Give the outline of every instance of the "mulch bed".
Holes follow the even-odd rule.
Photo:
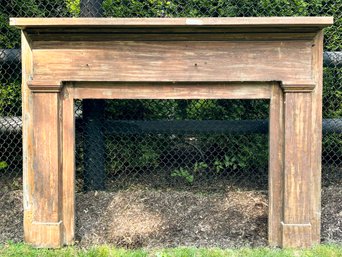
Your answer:
[[[76,244],[83,247],[106,243],[122,247],[133,248],[144,247],[149,248],[183,246],[216,247],[263,246],[267,244],[267,194],[262,191],[230,191],[218,193],[203,193],[170,189],[160,190],[155,190],[143,188],[133,188],[114,192],[98,192],[78,193],[76,200],[77,219],[76,224]],[[22,224],[22,190],[0,192],[0,243],[4,243],[10,240],[14,242],[21,242],[23,233]],[[342,186],[331,186],[323,188],[322,197],[322,242],[342,243]]]

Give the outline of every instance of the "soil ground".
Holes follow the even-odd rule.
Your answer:
[[[76,197],[76,209],[77,213],[76,226],[76,244],[83,247],[107,243],[122,247],[133,248],[143,247],[147,248],[183,246],[218,247],[223,248],[245,246],[263,246],[267,244],[267,194],[263,191],[230,191],[210,194],[170,189],[164,190],[153,190],[145,188],[133,188],[114,192],[98,192],[78,193]],[[23,241],[22,193],[21,189],[0,193],[0,244],[8,241],[19,242]],[[322,193],[322,242],[337,243],[342,244],[342,187],[336,185],[323,188]]]

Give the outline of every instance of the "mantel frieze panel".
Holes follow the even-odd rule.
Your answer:
[[[205,41],[190,42],[186,41],[110,41],[106,42],[85,42],[76,44],[72,47],[64,47],[57,42],[46,49],[33,49],[34,79],[42,80],[86,81],[90,80],[101,81],[160,81],[248,81],[308,81],[312,79],[312,45],[311,41],[255,41],[251,42],[213,41],[209,43]]]

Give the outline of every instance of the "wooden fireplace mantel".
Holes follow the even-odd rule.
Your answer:
[[[22,29],[22,66],[24,180],[24,240],[38,247],[57,247],[74,242],[75,196],[75,165],[74,158],[75,142],[74,99],[270,99],[269,158],[269,210],[268,233],[270,245],[289,247],[307,247],[320,242],[320,199],[321,153],[323,28],[332,24],[332,17],[264,17],[260,18],[37,18],[12,18],[10,24]]]

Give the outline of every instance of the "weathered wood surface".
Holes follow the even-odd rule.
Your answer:
[[[27,83],[32,75],[33,71],[32,52],[29,43],[29,41],[26,34],[22,30],[21,35],[22,59],[22,103],[23,143],[23,196],[24,218],[24,240],[29,243],[35,243],[35,238],[33,234],[33,230],[31,229],[33,220],[33,199],[34,181],[33,158],[33,154],[32,150],[33,144],[32,129],[33,131],[32,114],[32,95],[28,87]]]
[[[34,63],[34,79],[38,80],[47,79],[57,79],[69,81],[155,81],[291,81],[307,81],[312,79],[311,68],[312,53],[311,49],[312,41],[302,41],[240,42],[218,42],[196,41],[190,43],[186,41],[165,42],[161,41],[149,42],[117,41],[112,42],[88,42],[84,44],[72,44],[56,42],[55,46],[50,49],[33,49]]]
[[[312,63],[313,77],[316,84],[315,88],[311,95],[312,99],[311,106],[311,155],[310,162],[311,160],[311,169],[312,171],[310,181],[310,192],[311,198],[310,211],[311,209],[310,217],[312,236],[312,241],[315,245],[320,243],[321,215],[321,167],[322,145],[322,126],[319,125],[322,124],[322,101],[323,79],[323,74],[322,70],[323,62],[323,31],[320,31],[316,36],[314,40],[313,59]]]
[[[311,247],[312,245],[312,230],[311,225],[310,223],[302,224],[288,224],[282,223],[282,236],[283,240],[281,245],[283,246],[281,247],[292,248],[304,248]]]
[[[141,34],[136,33],[131,35],[123,34],[117,33],[119,34],[105,35],[100,36],[109,40],[114,40],[119,38],[122,40],[154,41],[158,41],[162,40],[161,34],[150,34],[150,37],[146,37],[141,40]],[[323,54],[323,63],[324,67],[334,68],[338,68],[342,67],[342,51],[325,51]],[[16,65],[21,62],[21,53],[20,49],[0,49],[0,64],[5,63]],[[257,41],[259,40],[264,41],[265,38],[263,34],[259,33],[253,33],[256,35],[249,36],[246,34],[240,33],[242,34],[232,34],[238,36],[230,36],[224,37],[217,35],[211,35],[210,39],[212,41],[221,39],[222,40],[247,40],[249,39]],[[276,39],[287,39],[291,38],[298,39],[309,39],[313,37],[313,34],[305,33],[293,33],[289,34],[285,33],[281,33],[280,36],[277,32],[274,37]],[[50,41],[35,41],[39,39],[39,34],[35,35],[31,35],[35,48],[39,48],[48,47]],[[62,37],[65,41],[69,39],[75,41],[78,39],[81,41],[85,39],[85,35],[78,36],[71,36],[66,38],[61,34],[59,38],[57,35],[53,35],[51,40],[58,39],[56,40],[60,41]],[[172,40],[186,40],[199,40],[199,36],[195,34],[193,38],[189,36],[186,38],[180,34],[178,37],[174,35]],[[95,41],[99,39],[95,36],[87,39],[89,41]]]
[[[63,244],[69,245],[73,244],[74,240],[75,232],[75,161],[75,128],[74,105],[74,101],[73,97],[69,93],[69,87],[65,86],[61,94],[62,102],[63,116],[62,125],[63,133],[62,150],[63,166],[62,168],[63,172],[62,176],[63,184],[62,200],[63,206],[63,211],[62,215],[63,221]]]
[[[61,136],[61,113],[59,94],[55,93],[40,93],[32,96],[33,106],[32,116],[33,129],[33,169],[34,169],[32,205],[33,220],[31,230],[37,233],[34,244],[38,246],[59,246],[62,242],[62,188],[63,184],[62,177]]]
[[[73,108],[73,99],[270,99],[270,159],[269,184],[270,196],[269,219],[269,241],[271,245],[291,247],[306,247],[319,242],[320,212],[320,178],[322,83],[322,28],[332,23],[332,17],[274,17],[268,18],[132,19],[68,19],[16,18],[11,20],[11,24],[24,29],[22,38],[23,70],[24,198],[24,219],[25,241],[37,246],[54,247],[72,243],[74,239],[74,171],[75,126]]]
[[[227,17],[223,17],[219,18],[114,18],[63,18],[11,18],[10,23],[11,25],[23,28],[30,27],[70,27],[75,26],[88,28],[93,26],[98,27],[114,26],[121,27],[125,26],[142,27],[148,27],[159,26],[163,27],[186,26],[201,26],[205,27],[209,26],[240,27],[275,27],[280,26],[289,28],[290,27],[298,27],[302,28],[307,26],[321,28],[332,24],[334,18],[330,17],[247,17],[233,17],[235,18]]]
[[[281,223],[283,218],[283,185],[283,175],[284,161],[283,157],[284,141],[284,108],[283,104],[284,102],[283,93],[279,85],[275,84],[271,87],[272,93],[270,102],[269,121],[269,175],[268,179],[269,197],[268,241],[271,246],[278,246],[282,245]]]
[[[311,224],[311,201],[312,197],[311,192],[311,179],[312,175],[311,162],[311,142],[312,135],[311,131],[312,103],[311,93],[285,93],[284,116],[284,159],[283,210],[282,234],[283,240],[282,245],[285,247],[308,247],[312,245]]]
[[[59,208],[61,199],[59,199],[59,191],[62,185],[60,169],[61,158],[60,154],[61,150],[59,144],[61,135],[60,132],[60,119],[59,94],[42,93],[33,95],[33,102],[34,106],[33,111],[33,123],[38,125],[33,127],[33,165],[35,170],[34,179],[34,192],[35,196],[34,207],[34,220],[41,222],[59,222],[60,218]],[[46,102],[50,103],[47,106]]]
[[[34,80],[30,79],[27,83],[27,85],[31,91],[31,92],[38,93],[38,92],[43,93],[49,93],[47,92],[54,93],[59,93],[61,90],[63,86],[61,80]]]
[[[89,98],[96,99],[269,99],[271,95],[270,82],[252,83],[242,83],[243,87],[240,83],[215,83],[211,82],[195,83],[187,82],[167,83],[163,82],[157,83],[140,83],[134,82],[128,83],[106,82],[76,82],[74,88],[70,89],[75,99],[85,99]]]

